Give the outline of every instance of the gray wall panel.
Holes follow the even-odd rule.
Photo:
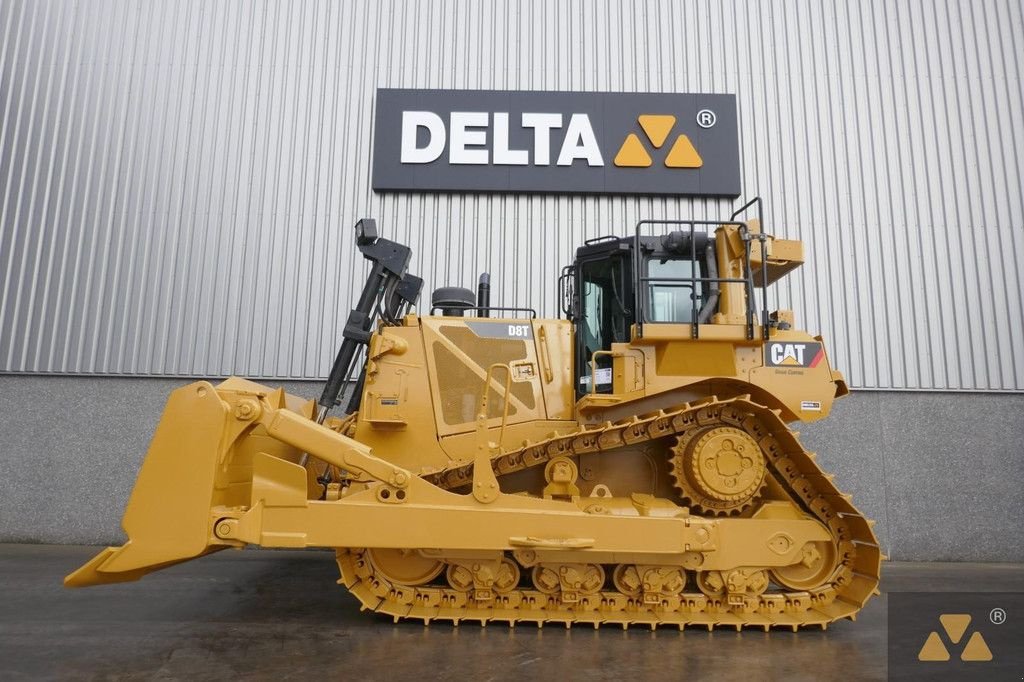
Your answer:
[[[1019,2],[605,2],[378,2],[246,3],[7,0],[0,13],[0,371],[188,376],[239,374],[287,379],[325,376],[347,311],[365,271],[352,246],[350,227],[360,216],[374,215],[387,235],[415,248],[413,266],[429,283],[470,285],[480,270],[492,271],[496,301],[554,312],[556,274],[583,238],[628,230],[638,218],[719,217],[731,211],[728,202],[670,198],[462,195],[374,195],[369,188],[374,92],[377,87],[734,92],[738,95],[744,188],[768,198],[768,229],[807,242],[811,261],[778,287],[778,301],[796,308],[799,322],[826,335],[834,361],[858,388],[1024,391],[1024,282],[1018,260],[1024,252],[1024,50],[1022,12]]]

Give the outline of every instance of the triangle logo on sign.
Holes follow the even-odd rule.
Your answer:
[[[620,167],[649,167],[652,163],[652,159],[646,150],[636,134],[630,133],[625,140],[615,157],[614,164]]]
[[[686,134],[681,134],[677,138],[665,160],[665,166],[672,168],[699,168],[703,165],[703,161]]]
[[[646,168],[654,164],[646,141],[655,149],[662,149],[666,144],[677,121],[677,116],[668,114],[641,114],[637,118],[643,132],[643,136],[633,133],[628,134],[614,158],[614,165],[618,167]],[[703,167],[703,161],[689,137],[679,133],[665,158],[664,166],[668,168],[697,169]]]
[[[676,121],[676,117],[672,115],[655,115],[645,114],[638,117],[638,121],[655,148],[659,148],[663,145]]]

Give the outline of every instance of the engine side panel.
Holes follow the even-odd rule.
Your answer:
[[[382,458],[415,471],[423,467],[431,468],[445,466],[450,460],[439,444],[432,405],[434,395],[429,377],[422,332],[417,323],[409,326],[387,327],[372,337],[370,348],[371,366],[368,371],[356,427],[355,439],[369,446]]]

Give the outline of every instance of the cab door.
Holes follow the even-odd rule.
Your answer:
[[[630,341],[630,330],[635,321],[632,253],[626,240],[616,240],[615,242],[598,244],[588,249],[580,249],[576,265],[576,285],[577,307],[575,312],[576,332],[576,393],[578,397],[591,392],[594,385],[597,393],[610,393],[612,389],[612,357],[602,352],[610,351],[613,343],[626,343]]]

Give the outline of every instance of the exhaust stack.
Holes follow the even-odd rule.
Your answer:
[[[478,285],[477,296],[478,317],[489,317],[490,295],[490,276],[488,272],[480,273]]]

